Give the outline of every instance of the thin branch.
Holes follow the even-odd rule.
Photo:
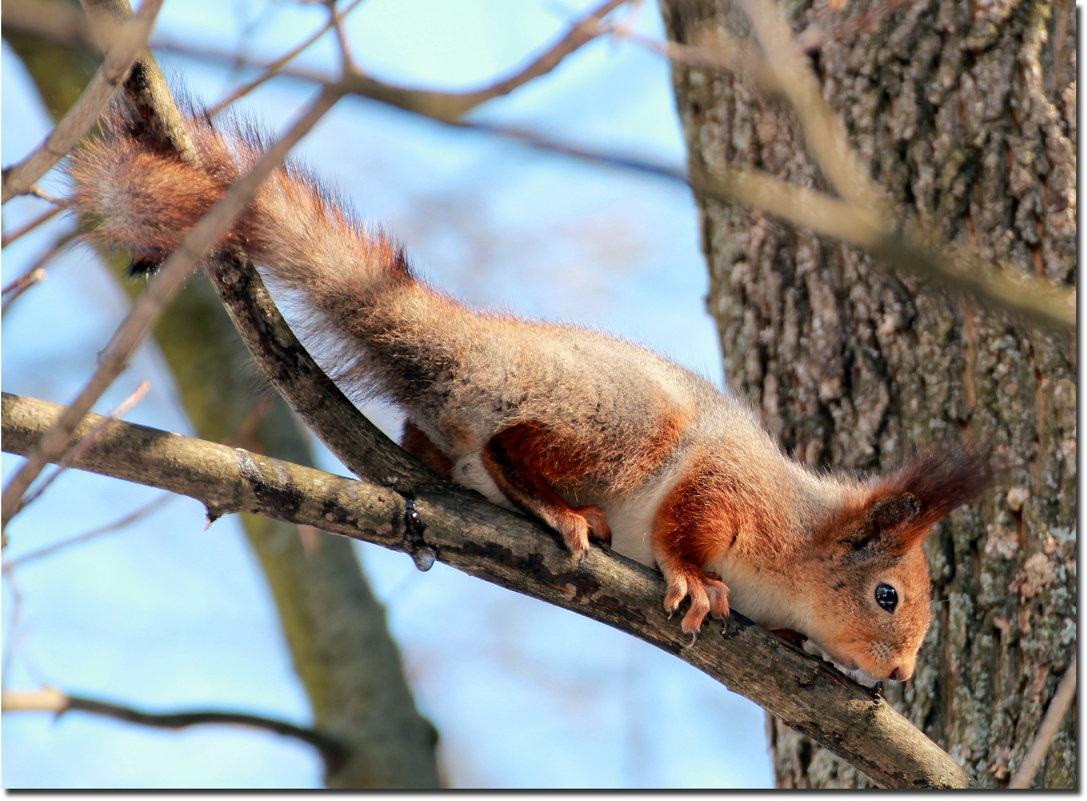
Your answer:
[[[917,222],[906,225],[873,213],[883,202],[866,202],[879,196],[878,188],[856,166],[826,167],[841,192],[856,195],[858,202],[844,205],[814,190],[806,190],[759,171],[730,170],[687,177],[672,168],[636,159],[567,146],[537,135],[504,127],[465,123],[458,119],[475,106],[508,92],[551,69],[578,46],[605,32],[599,21],[619,0],[612,0],[589,14],[573,27],[569,34],[515,75],[483,89],[465,93],[449,93],[393,86],[354,72],[333,85],[321,74],[300,70],[281,70],[280,75],[333,87],[453,126],[506,136],[540,150],[680,181],[722,202],[739,202],[767,212],[788,223],[865,248],[895,265],[971,293],[988,304],[1052,328],[1069,332],[1075,328],[1075,290],[1009,266],[995,264],[945,240],[930,227]],[[824,118],[823,132],[815,131],[813,150],[822,153],[821,166],[841,148]],[[205,59],[237,61],[234,55],[161,42],[154,46]],[[748,198],[731,190],[758,185],[758,198],[774,201],[771,209],[752,204]],[[741,62],[776,86],[781,83],[765,67],[746,57]],[[836,233],[843,229],[860,235],[853,238]],[[823,104],[818,90],[811,104]],[[818,210],[806,208],[812,202],[820,204]],[[835,221],[832,216],[845,214],[846,219]],[[796,74],[785,68],[786,77]]]
[[[446,92],[415,88],[407,88],[377,80],[357,70],[350,71],[336,81],[343,93],[355,93],[439,120],[455,120],[485,102],[508,94],[533,80],[551,72],[567,57],[606,31],[598,23],[610,12],[629,0],[607,0],[573,23],[569,31],[531,61],[510,75],[481,88],[464,92]],[[91,27],[78,24],[69,14],[60,14],[48,21],[32,13],[36,4],[25,0],[7,0],[15,10],[10,16],[5,6],[5,26],[67,44],[75,37],[86,39],[90,35]],[[206,59],[227,61],[321,84],[328,88],[331,84],[325,76],[303,70],[273,69],[271,65],[208,49],[194,48],[186,44],[157,39],[152,44],[153,49],[185,53]],[[118,2],[118,0],[94,0],[98,2]]]
[[[0,682],[5,682],[10,673],[17,645],[20,639],[20,626],[24,599],[14,575],[9,565],[5,562],[2,568],[2,575],[7,580],[12,596],[10,605],[11,611],[8,623],[3,655],[0,665]],[[0,683],[0,687],[6,686]]]
[[[205,270],[233,321],[242,339],[267,380],[276,388],[306,425],[353,474],[386,485],[416,485],[424,483],[437,487],[445,484],[406,453],[368,420],[327,375],[299,342],[279,311],[252,264],[242,259],[213,260]]]
[[[137,346],[147,334],[164,306],[178,290],[194,267],[255,194],[260,184],[283,160],[288,152],[342,96],[333,86],[324,90],[286,134],[271,147],[244,176],[234,183],[201,220],[186,234],[178,248],[163,264],[103,352],[97,369],[80,393],[65,410],[55,429],[42,439],[38,452],[32,455],[5,487],[2,498],[2,524],[4,528],[18,510],[26,490],[48,461],[53,461],[64,450],[76,425],[124,367]]]
[[[344,759],[345,751],[342,745],[321,732],[279,720],[245,713],[210,710],[197,710],[167,713],[149,713],[132,707],[64,693],[52,688],[29,691],[3,691],[1,698],[3,712],[53,712],[58,716],[70,711],[81,711],[146,726],[176,730],[196,725],[236,725],[263,730],[302,741],[318,750],[329,769],[333,769]]]
[[[813,53],[828,43],[869,32],[877,26],[883,19],[901,8],[917,2],[919,0],[886,0],[886,2],[861,13],[850,19],[828,28],[820,23],[815,23],[796,36],[797,40],[804,52]]]
[[[11,571],[27,563],[53,554],[60,551],[103,535],[120,531],[150,515],[177,498],[176,495],[164,494],[118,519],[112,522],[32,551],[15,558],[9,558],[4,561],[4,569]]]
[[[356,94],[440,121],[454,121],[486,102],[506,95],[555,69],[565,58],[608,30],[599,24],[603,17],[629,0],[607,0],[574,23],[566,34],[524,66],[510,75],[481,88],[464,92],[449,92],[399,86],[378,80],[357,69],[351,70],[335,82],[347,93]],[[166,40],[156,40],[152,46],[157,50],[174,52],[210,60],[227,60],[266,71],[272,71],[270,65],[214,50]],[[326,76],[308,70],[279,68],[277,74],[329,86]]]
[[[14,231],[10,233],[5,233],[0,240],[0,247],[6,247],[50,220],[65,210],[65,205],[54,205],[42,213]]]
[[[353,57],[347,37],[342,25],[342,15],[338,13],[335,4],[335,0],[326,0],[329,17],[328,24],[334,31],[335,37],[339,51],[341,62],[341,73],[345,74],[357,70],[357,66]]]
[[[138,13],[130,20],[118,26],[109,51],[90,83],[41,145],[19,163],[3,171],[2,202],[7,202],[11,197],[25,193],[34,183],[68,153],[98,119],[123,83],[139,53],[144,47],[163,0],[144,0]]]
[[[524,130],[482,123],[446,122],[454,126],[511,139],[535,149],[593,163],[687,184],[695,193],[724,202],[736,202],[785,222],[859,247],[890,264],[951,288],[966,292],[997,308],[1060,331],[1076,330],[1076,289],[1013,267],[990,263],[966,247],[943,241],[938,232],[919,222],[907,222],[898,230],[888,231],[875,209],[840,200],[813,189],[793,184],[759,170],[731,167],[687,175],[677,167],[561,143]]]
[[[1036,736],[1023,760],[1021,765],[1009,783],[1009,789],[1029,789],[1038,771],[1042,765],[1049,747],[1070,707],[1076,691],[1076,673],[1077,659],[1074,653],[1071,661],[1063,676],[1047,709]]]
[[[449,109],[461,102],[451,100],[451,95],[380,84],[354,76],[334,85],[317,73],[282,70],[281,76],[341,87],[346,91],[454,127],[506,138],[537,150],[681,183],[708,197],[724,202],[735,202],[766,213],[786,223],[861,247],[897,268],[910,271],[954,289],[969,292],[988,305],[1058,331],[1073,331],[1076,323],[1076,290],[1013,267],[988,261],[964,247],[949,242],[930,227],[917,222],[889,224],[872,204],[846,202],[757,170],[731,167],[688,176],[676,167],[614,153],[568,145],[523,129],[460,120],[450,116]],[[177,51],[199,58],[226,59],[227,54],[177,46]]]
[[[349,469],[357,475],[385,484],[404,482],[442,486],[442,482],[408,455],[372,424],[329,378],[297,339],[270,297],[253,265],[238,253],[208,262],[205,270],[247,347],[268,381],[277,389],[303,421]],[[164,124],[173,131],[174,145],[182,155],[193,150],[182,116],[168,92],[146,93],[142,83],[126,87],[125,99],[131,107],[143,109],[150,125]],[[157,70],[148,66],[149,84],[162,82]]]
[[[80,235],[73,226],[69,226],[56,236],[55,240],[41,252],[27,268],[25,272],[3,288],[2,294],[4,298],[0,312],[6,314],[13,303],[29,289],[44,281],[49,276],[44,267],[66,247]]]
[[[687,44],[647,37],[630,30],[617,30],[614,35],[667,59],[672,63],[733,72],[747,79],[766,96],[771,97],[781,94],[781,88],[774,74],[767,68],[764,59],[755,54],[747,43],[733,37],[724,29],[712,29],[697,43]]]
[[[882,190],[872,181],[857,152],[851,146],[843,123],[824,100],[821,86],[779,6],[769,0],[741,0],[740,4],[749,20],[762,50],[764,64],[799,117],[800,127],[808,148],[820,170],[841,197],[859,206],[879,212],[885,228],[890,229],[889,202]]]
[[[11,304],[26,291],[44,281],[48,273],[36,263],[41,261],[40,258],[32,267],[3,288],[4,301],[0,309],[0,313],[6,314]],[[55,249],[50,249],[50,256],[54,253]]]
[[[579,562],[564,550],[555,534],[533,521],[494,506],[475,494],[459,488],[401,487],[397,491],[365,481],[351,480],[243,450],[115,420],[75,467],[176,492],[201,500],[212,519],[228,513],[249,512],[352,537],[419,557],[422,553],[476,577],[574,611],[625,631],[673,654],[759,704],[850,762],[880,785],[899,787],[962,787],[968,780],[956,763],[875,693],[842,676],[832,666],[808,655],[734,613],[723,632],[709,626],[693,644],[662,608],[663,581],[659,573],[596,546]],[[25,454],[63,411],[58,405],[4,394],[2,412],[3,449]],[[84,430],[97,423],[97,414],[80,424]]]
[[[316,42],[335,25],[337,25],[360,4],[363,0],[354,0],[341,11],[333,16],[318,30],[294,48],[286,52],[265,66],[264,72],[260,76],[240,86],[206,110],[209,116],[215,117],[227,107],[248,94],[271,79],[278,76],[286,65]]]

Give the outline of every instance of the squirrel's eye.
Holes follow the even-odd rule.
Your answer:
[[[875,590],[875,599],[880,606],[889,612],[893,612],[898,602],[897,592],[894,588],[886,584],[879,584]]]

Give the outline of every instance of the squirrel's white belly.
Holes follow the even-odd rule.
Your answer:
[[[611,530],[611,546],[616,552],[650,567],[656,567],[652,546],[652,530],[657,511],[682,474],[686,464],[682,462],[671,466],[629,496],[600,503]]]
[[[462,486],[478,492],[491,502],[504,508],[517,511],[518,507],[509,500],[499,488],[483,464],[480,451],[474,450],[455,460],[452,465],[451,476],[454,481]]]

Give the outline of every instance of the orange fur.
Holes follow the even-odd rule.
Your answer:
[[[707,612],[722,618],[729,613],[728,587],[718,578],[707,574],[703,567],[713,564],[732,548],[751,550],[750,542],[761,543],[762,557],[768,557],[771,550],[768,546],[786,526],[771,487],[761,486],[751,473],[745,473],[727,465],[713,463],[713,458],[695,459],[693,466],[669,493],[656,515],[652,533],[655,557],[666,579],[665,610],[673,613],[684,597],[690,594],[692,606],[682,621],[682,629],[689,633],[698,631]]]
[[[401,442],[403,448],[422,462],[440,476],[448,480],[451,479],[452,462],[446,454],[440,450],[426,434],[409,420],[405,422]]]

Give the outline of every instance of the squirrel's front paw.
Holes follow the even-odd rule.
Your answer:
[[[729,594],[728,587],[714,574],[708,573],[691,564],[684,564],[666,572],[666,590],[663,606],[670,617],[676,610],[684,597],[690,597],[690,606],[681,623],[681,629],[687,634],[697,634],[707,614],[723,619],[727,618],[730,610],[728,598]]]

